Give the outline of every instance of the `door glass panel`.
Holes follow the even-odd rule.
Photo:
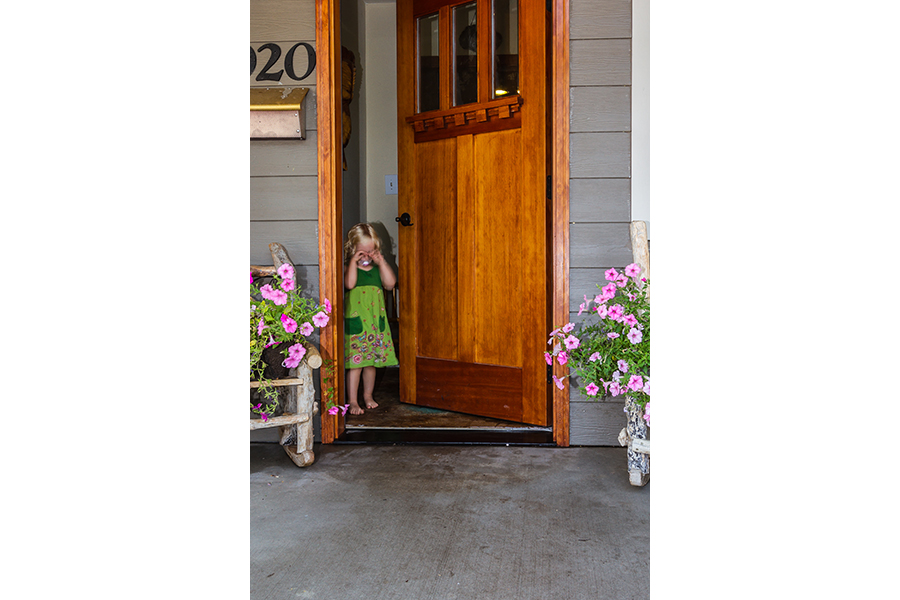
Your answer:
[[[440,109],[440,69],[439,46],[439,26],[438,13],[418,18],[418,44],[419,48],[418,65],[418,112],[436,110]]]
[[[511,94],[519,94],[518,41],[518,11],[517,0],[494,0],[493,7],[493,14],[495,34],[493,41],[493,88],[492,97],[496,98]]]
[[[454,90],[454,106],[477,102],[478,96],[478,55],[477,51],[476,1],[452,8],[452,19],[454,27],[454,62],[453,66]]]

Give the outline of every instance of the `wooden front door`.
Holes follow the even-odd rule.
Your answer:
[[[547,54],[548,16],[545,0],[398,0],[398,93],[399,215],[407,214],[399,229],[399,251],[401,400],[408,403],[538,425],[549,425],[550,413],[547,365],[543,357],[548,333],[548,74]]]

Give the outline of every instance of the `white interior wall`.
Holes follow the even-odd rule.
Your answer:
[[[393,175],[398,173],[397,151],[396,8],[394,0],[366,0],[363,6],[364,12],[361,21],[362,68],[360,94],[364,135],[362,139],[364,172],[360,175],[364,182],[362,219],[372,223],[381,223],[384,227],[384,255],[397,271],[397,231],[399,226],[396,220],[398,195],[385,194],[385,175]]]
[[[632,7],[632,171],[631,179],[632,185],[632,220],[642,220],[647,222],[648,239],[650,235],[650,0],[633,0]]]

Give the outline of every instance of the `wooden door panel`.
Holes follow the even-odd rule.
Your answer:
[[[417,315],[417,355],[437,358],[456,359],[458,355],[457,264],[457,180],[456,139],[445,139],[416,145],[416,188],[417,208],[413,226],[417,228],[417,256],[416,273],[418,306]]]
[[[475,254],[474,285],[472,291],[475,295],[473,318],[475,333],[475,362],[518,367],[522,367],[522,324],[517,318],[523,291],[521,265],[541,249],[523,247],[521,236],[521,191],[521,135],[518,129],[474,136],[475,217],[474,222]],[[491,165],[485,169],[480,165]]]
[[[441,409],[474,414],[512,421],[521,421],[523,416],[522,369],[500,366],[431,359],[419,357],[417,361],[416,395],[418,404]]]

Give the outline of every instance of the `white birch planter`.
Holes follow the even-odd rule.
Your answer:
[[[629,475],[629,482],[635,486],[644,486],[649,482],[650,460],[649,454],[650,450],[650,442],[648,438],[648,427],[643,418],[643,410],[630,396],[626,396],[627,425],[620,433],[618,439],[621,446],[628,446],[627,455],[627,467]]]

